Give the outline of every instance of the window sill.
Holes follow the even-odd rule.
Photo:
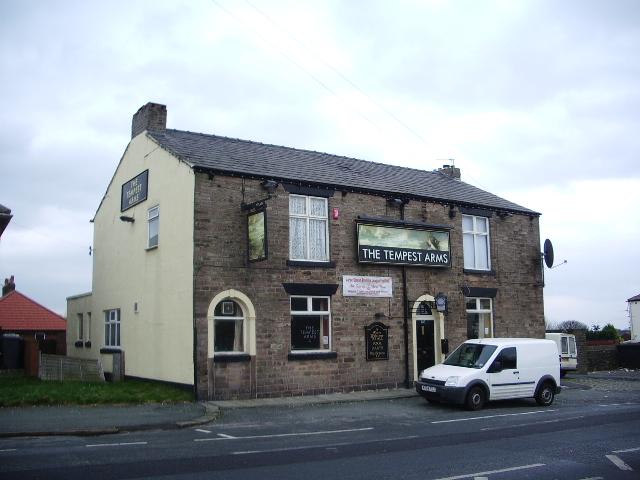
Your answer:
[[[158,249],[158,245],[154,245],[156,246],[149,247],[144,250],[146,251],[151,251],[157,249]]]
[[[91,341],[87,341],[84,346],[87,348],[91,348]]]
[[[495,270],[483,270],[467,269],[463,269],[463,273],[467,274],[478,275],[496,275],[496,274]]]
[[[74,344],[75,347],[82,347],[84,346],[83,341],[76,341]]]
[[[251,362],[251,355],[243,353],[230,353],[228,354],[215,354],[213,358],[215,363],[222,363],[243,362]]]
[[[322,352],[314,351],[316,352],[302,353],[288,353],[288,361],[307,360],[328,360],[337,358],[337,352],[330,351],[326,352]]]
[[[103,347],[105,348],[101,348],[99,353],[104,354],[117,354],[122,353],[122,351],[120,347]]]
[[[328,261],[326,262],[309,261],[299,260],[287,260],[286,264],[288,266],[311,267],[335,268],[336,266],[335,262]]]

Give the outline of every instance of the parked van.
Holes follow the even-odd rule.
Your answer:
[[[416,388],[417,392],[429,402],[452,402],[465,405],[471,410],[480,410],[486,401],[522,398],[534,398],[539,406],[548,406],[553,403],[555,395],[560,393],[560,371],[557,346],[554,341],[541,339],[488,338],[469,340],[460,345],[444,362],[421,371]]]
[[[553,340],[557,345],[558,352],[560,356],[560,371],[561,377],[564,377],[568,371],[575,371],[578,367],[578,355],[575,337],[575,335],[563,333],[546,333],[545,338],[549,340]]]

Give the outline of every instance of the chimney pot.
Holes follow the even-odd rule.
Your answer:
[[[134,115],[132,121],[132,125],[131,138],[133,139],[141,133],[148,130],[157,131],[166,131],[167,109],[165,105],[158,104],[149,102],[138,110]]]

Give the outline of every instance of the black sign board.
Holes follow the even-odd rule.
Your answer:
[[[146,200],[148,192],[148,169],[126,183],[122,185],[121,212],[122,212]]]
[[[375,322],[365,327],[366,353],[366,361],[389,360],[388,345],[388,331],[389,327],[380,322]]]

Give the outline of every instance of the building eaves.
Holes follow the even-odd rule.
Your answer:
[[[243,176],[247,178],[272,179],[280,182],[385,196],[400,196],[404,198],[472,208],[479,207],[492,210],[536,216],[540,214],[454,178],[439,171],[427,171],[378,163],[341,156],[212,135],[168,129],[162,132],[150,131],[146,132],[163,147],[197,170],[204,170],[219,174]]]

